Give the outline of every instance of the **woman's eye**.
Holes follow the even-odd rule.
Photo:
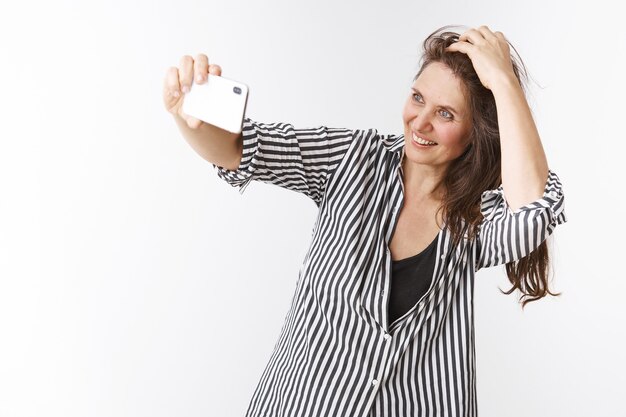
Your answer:
[[[444,118],[448,119],[452,119],[452,114],[445,110],[442,110],[441,113]]]
[[[452,114],[446,110],[441,110],[440,113],[443,117],[447,119],[452,120],[453,118]],[[412,93],[413,100],[418,102],[422,102],[422,98],[420,94],[418,93],[414,93],[413,95]]]

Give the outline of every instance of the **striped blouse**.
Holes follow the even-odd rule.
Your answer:
[[[245,417],[311,417],[316,416],[377,417],[426,416],[477,416],[473,313],[474,275],[479,269],[511,262],[527,255],[552,233],[556,225],[566,222],[563,191],[558,176],[551,169],[542,197],[512,212],[505,201],[502,187],[484,192],[481,197],[482,224],[476,239],[463,238],[457,246],[452,246],[451,235],[444,224],[436,239],[436,263],[432,280],[426,294],[400,319],[389,325],[388,308],[392,262],[389,246],[404,198],[401,163],[404,151],[404,135],[380,135],[376,129],[360,130],[323,127],[296,129],[288,123],[260,123],[245,117],[243,125],[243,157],[235,172],[213,164],[219,177],[242,192],[253,179],[302,193],[311,198],[319,210],[314,224],[311,243],[299,272],[294,295],[276,344],[249,403]]]

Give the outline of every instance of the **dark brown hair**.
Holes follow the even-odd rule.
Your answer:
[[[468,103],[472,117],[472,127],[469,144],[464,153],[450,164],[444,182],[446,192],[441,209],[452,234],[455,245],[466,232],[469,239],[475,239],[482,216],[480,209],[481,196],[484,191],[498,188],[501,183],[501,158],[500,139],[495,99],[491,91],[482,85],[469,57],[464,53],[453,51],[446,51],[445,48],[458,40],[460,34],[447,30],[453,26],[445,26],[435,31],[425,39],[419,70],[413,80],[415,81],[429,64],[436,62],[446,65],[461,82],[465,89],[464,94]],[[516,288],[521,291],[522,310],[527,303],[538,300],[549,294],[554,296],[561,295],[550,292],[548,285],[549,259],[547,243],[545,240],[533,251],[524,258],[506,264],[507,277],[513,286],[507,292],[500,290],[505,294],[511,294]],[[528,78],[526,68],[514,47],[508,42],[515,55],[511,54],[513,69],[523,91]]]

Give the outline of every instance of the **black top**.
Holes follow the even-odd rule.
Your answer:
[[[388,321],[390,325],[398,318],[402,316],[412,308],[427,291],[430,285],[434,271],[436,252],[436,248],[437,236],[430,245],[421,252],[411,257],[399,260],[392,260],[392,273],[390,297],[388,307],[389,316]]]

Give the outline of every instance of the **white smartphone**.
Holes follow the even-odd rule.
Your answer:
[[[185,94],[182,109],[184,113],[199,119],[209,124],[217,126],[233,133],[241,133],[246,108],[249,88],[246,84],[233,80],[212,74],[208,74],[208,81],[202,84],[196,84],[192,82],[192,85],[189,92]]]

